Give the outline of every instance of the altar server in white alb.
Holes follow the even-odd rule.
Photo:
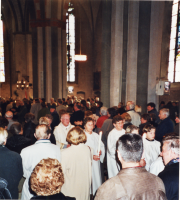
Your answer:
[[[157,176],[158,176],[159,173],[164,170],[165,166],[164,164],[161,156],[159,156],[151,165],[149,171],[151,173]]]
[[[94,195],[97,189],[101,186],[102,182],[101,172],[100,165],[100,161],[102,164],[104,159],[105,153],[105,149],[104,145],[101,140],[100,143],[100,152],[98,155],[98,148],[100,137],[97,133],[93,132],[93,119],[89,117],[86,117],[84,121],[85,135],[86,133],[87,139],[87,140],[85,144],[91,148],[91,151],[93,151],[92,171],[92,179],[93,195]],[[92,191],[91,192],[92,194]]]
[[[109,133],[107,143],[107,162],[108,174],[109,178],[111,178],[117,175],[120,169],[120,167],[116,160],[116,143],[120,137],[124,134],[125,134],[125,130],[123,128],[123,120],[121,116],[117,115],[113,118],[112,122],[114,127],[114,129]]]
[[[26,200],[31,199],[32,195],[29,190],[29,176],[30,178],[32,172],[35,167],[42,159],[50,158],[57,159],[60,163],[60,148],[56,145],[52,144],[49,139],[51,134],[50,135],[50,130],[48,126],[44,124],[43,124],[36,126],[36,130],[34,136],[36,137],[37,141],[35,144],[25,148],[21,151],[22,162],[23,166],[23,175],[26,179],[24,183],[22,193],[21,200]]]
[[[144,151],[144,155],[146,163],[146,165],[145,167],[147,171],[150,171],[150,167],[153,162],[157,159],[160,154],[160,144],[161,146],[160,142],[159,142],[154,139],[155,137],[155,132],[156,128],[151,125],[145,125],[145,127],[143,129],[143,141]]]
[[[56,141],[56,146],[57,144],[60,148],[61,149],[66,148],[68,144],[66,140],[67,135],[70,129],[74,127],[74,125],[71,125],[70,121],[70,117],[69,113],[65,112],[66,113],[61,114],[61,121],[59,125],[55,127],[54,132],[53,131]]]

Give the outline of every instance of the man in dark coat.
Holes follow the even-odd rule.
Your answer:
[[[81,105],[80,105],[76,103],[74,105],[74,112],[71,116],[70,121],[72,125],[78,126],[82,126],[83,121],[84,117],[84,113],[85,112],[81,111]]]
[[[179,198],[179,141],[179,136],[165,136],[167,137],[163,138],[163,145],[161,155],[163,157],[163,161],[165,165],[165,167],[163,171],[158,174],[160,175],[158,175],[162,180],[163,181],[165,186],[166,194],[168,200],[178,200]]]
[[[165,108],[161,109],[159,113],[159,117],[161,121],[159,125],[157,126],[156,131],[156,136],[155,138],[156,140],[161,142],[163,138],[164,135],[168,133],[170,133],[174,131],[174,127],[173,123],[169,117],[169,109]]]
[[[1,134],[0,141],[0,161],[1,159],[0,166],[0,177],[5,179],[8,183],[8,185],[7,187],[11,193],[12,199],[18,199],[18,188],[19,182],[21,179],[23,175],[22,161],[21,157],[18,153],[11,151],[4,146],[6,144],[7,132],[2,128],[0,128],[0,136]]]
[[[155,122],[156,123],[158,123],[156,124],[160,123],[160,121],[157,110],[156,111],[155,104],[152,102],[148,103],[147,106],[148,114],[150,114],[154,113],[156,117]]]
[[[50,114],[52,115],[53,119],[51,124],[51,128],[53,132],[56,125],[57,127],[60,122],[59,116],[57,112],[56,111],[56,106],[54,102],[50,107]]]

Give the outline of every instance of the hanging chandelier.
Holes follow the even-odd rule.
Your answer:
[[[22,81],[17,81],[16,89],[17,88],[18,89],[22,89],[22,90],[26,89],[24,88],[29,89],[29,83],[26,81],[20,80]]]

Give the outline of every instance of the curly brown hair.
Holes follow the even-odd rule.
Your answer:
[[[61,188],[64,183],[64,176],[61,165],[57,159],[48,158],[46,159],[42,159],[36,166],[33,171],[31,175],[30,180],[31,189],[39,196],[47,196],[56,194],[60,192],[61,190]]]

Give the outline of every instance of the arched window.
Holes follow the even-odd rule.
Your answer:
[[[5,75],[4,60],[4,47],[3,32],[3,22],[1,18],[0,23],[0,82],[5,82]]]
[[[74,59],[75,53],[75,17],[73,11],[74,13],[74,8],[72,3],[70,2],[69,1],[68,11],[67,9],[66,18],[66,33],[67,51],[67,81],[70,82],[75,82],[75,57]]]
[[[170,44],[169,53],[169,57],[168,74],[168,80],[171,82],[180,82],[180,4],[179,0],[173,0],[172,10],[171,27]]]

